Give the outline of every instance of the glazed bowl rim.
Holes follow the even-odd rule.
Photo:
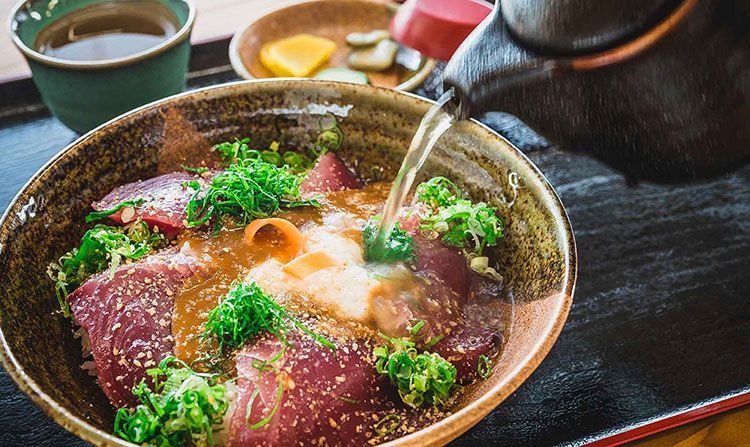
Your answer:
[[[507,140],[482,123],[471,119],[489,138],[499,138],[506,144],[509,155],[517,158],[543,184],[542,194],[546,200],[546,207],[554,218],[558,233],[562,238],[563,263],[565,267],[561,300],[550,317],[551,321],[543,331],[547,332],[507,376],[465,407],[439,421],[413,433],[380,445],[384,447],[427,445],[440,445],[456,438],[477,423],[520,386],[538,366],[551,349],[559,335],[570,311],[577,277],[577,250],[572,228],[563,204],[547,179],[530,159]],[[203,98],[222,97],[225,93],[260,84],[314,84],[335,89],[342,84],[360,91],[358,97],[371,97],[390,93],[407,96],[406,100],[431,105],[434,101],[414,94],[376,86],[320,80],[293,78],[274,78],[270,79],[245,80],[215,85],[185,92],[146,104],[116,117],[84,134],[58,152],[48,161],[27,181],[10,202],[0,218],[0,243],[11,211],[31,185],[68,153],[80,148],[89,138],[122,120],[132,118],[147,111],[194,96]],[[22,368],[9,346],[2,327],[0,327],[0,362],[16,386],[34,402],[48,417],[80,438],[95,445],[113,445],[130,447],[134,445],[100,429],[74,415],[44,391]]]
[[[177,0],[188,6],[188,16],[184,24],[170,37],[157,45],[130,55],[115,58],[92,61],[82,61],[65,59],[49,56],[39,52],[22,41],[18,33],[19,22],[17,18],[24,6],[28,3],[32,3],[43,0],[19,0],[11,10],[8,21],[8,32],[15,46],[27,57],[40,63],[50,66],[67,69],[90,70],[108,69],[126,66],[160,55],[189,38],[196,18],[196,8],[194,0]]]
[[[302,0],[298,1],[290,0],[284,0],[264,10],[259,14],[252,17],[250,22],[247,23],[234,33],[229,43],[228,53],[230,64],[235,73],[244,80],[269,79],[279,80],[288,78],[256,78],[248,69],[243,62],[239,52],[239,45],[248,29],[271,14],[286,9],[301,6],[307,3],[324,2],[330,2],[336,0]],[[424,63],[420,69],[414,72],[412,76],[392,88],[398,91],[410,92],[417,88],[423,84],[436,65],[435,59],[429,57],[421,53],[420,56],[424,59]],[[392,3],[385,3],[375,0],[354,0],[357,1],[381,5],[387,8],[394,7],[398,7],[399,4],[389,0]],[[297,79],[315,79],[313,78],[294,78]]]

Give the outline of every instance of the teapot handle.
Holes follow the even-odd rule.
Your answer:
[[[461,117],[476,116],[488,111],[505,109],[503,102],[503,96],[507,90],[528,82],[534,82],[551,77],[553,73],[564,66],[555,58],[542,57],[518,45],[508,30],[501,12],[499,0],[493,11],[461,44],[448,63],[444,71],[444,89],[454,88],[461,103]]]

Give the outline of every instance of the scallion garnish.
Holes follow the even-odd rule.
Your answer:
[[[478,359],[478,369],[477,367],[478,375],[483,379],[487,379],[492,373],[491,365],[488,358],[484,355],[480,355]]]
[[[419,338],[423,338],[429,333],[430,327],[430,323],[423,319],[411,320],[416,322],[411,326],[408,329],[412,336]]]
[[[417,199],[432,208],[422,219],[420,226],[425,232],[434,232],[441,235],[441,240],[451,245],[459,247],[467,247],[472,246],[472,252],[480,257],[485,246],[496,246],[498,239],[502,238],[503,224],[495,213],[495,208],[487,206],[484,202],[474,203],[467,199],[462,199],[460,189],[451,181],[444,177],[436,177],[420,184],[416,190]]]
[[[144,199],[133,199],[131,200],[127,200],[122,202],[116,206],[108,210],[89,213],[85,218],[85,222],[89,223],[95,220],[110,216],[116,213],[127,206],[137,208],[141,206],[145,201]]]
[[[114,434],[130,442],[140,445],[149,445],[161,447],[208,446],[213,445],[213,426],[221,425],[228,408],[225,386],[217,383],[216,375],[198,374],[174,357],[166,357],[157,368],[148,370],[148,374],[154,379],[152,389],[143,381],[133,389],[133,394],[137,396],[141,402],[135,409],[120,408],[117,412],[114,427]]]
[[[414,347],[415,343],[411,341],[404,340],[396,338],[390,337],[380,332],[378,332],[378,336],[387,340],[391,341],[392,343],[408,347]]]
[[[140,259],[155,250],[167,246],[167,240],[159,233],[150,231],[146,223],[140,220],[122,227],[116,227],[98,224],[84,234],[80,247],[69,252],[59,258],[58,262],[50,264],[47,272],[49,276],[56,284],[56,291],[63,312],[66,316],[70,313],[65,301],[70,287],[76,287],[82,283],[90,276],[108,268],[112,276],[117,267],[125,261]]]
[[[379,226],[380,216],[373,216],[367,223],[363,229],[362,233],[362,237],[364,257],[366,261],[371,262],[394,263],[400,261],[408,264],[414,262],[416,258],[414,246],[413,238],[408,235],[406,231],[399,228],[398,221],[395,225],[381,251],[374,248]]]
[[[378,421],[373,427],[373,429],[378,436],[384,436],[389,434],[401,426],[401,419],[399,415],[393,414],[388,414]],[[390,424],[389,421],[394,421]],[[382,427],[387,424],[387,427]]]
[[[256,386],[256,388],[251,395],[246,408],[246,424],[250,430],[254,430],[266,425],[272,418],[278,409],[280,404],[283,393],[283,383],[280,374],[279,377],[279,385],[274,406],[269,414],[262,420],[254,424],[250,424],[250,420],[252,409],[252,405],[254,401],[260,393],[260,388]]]
[[[278,167],[270,163],[257,159],[243,159],[228,167],[226,171],[214,177],[204,197],[198,198],[200,191],[196,191],[187,206],[187,215],[188,227],[199,226],[216,217],[215,230],[219,230],[222,224],[221,219],[224,215],[231,215],[239,219],[243,225],[255,219],[270,217],[282,207],[293,207],[309,205],[318,206],[316,200],[299,200],[299,186],[303,177],[291,173],[287,167]]]
[[[265,331],[270,333],[278,338],[286,345],[291,345],[290,336],[294,326],[328,348],[335,350],[336,346],[332,342],[308,329],[283,306],[277,303],[254,282],[248,284],[240,283],[234,284],[226,295],[221,297],[219,305],[210,312],[202,334],[200,338],[208,351],[215,352],[216,356],[224,356],[230,352],[243,346],[246,341]]]
[[[374,354],[377,360],[376,369],[379,374],[387,375],[398,390],[399,395],[404,403],[414,408],[419,407],[424,403],[435,406],[444,405],[450,398],[452,390],[457,387],[456,382],[457,369],[449,362],[436,353],[425,352],[418,354],[415,348],[403,349],[390,353],[387,346],[382,346],[374,349]]]

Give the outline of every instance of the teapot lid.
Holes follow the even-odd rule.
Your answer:
[[[511,31],[521,41],[538,49],[561,53],[584,53],[613,46],[644,31],[665,17],[680,2],[673,0],[500,0],[502,14]]]

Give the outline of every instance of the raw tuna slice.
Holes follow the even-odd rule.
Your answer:
[[[387,394],[390,387],[386,379],[378,377],[374,367],[364,359],[370,356],[373,347],[363,341],[351,342],[346,346],[339,345],[335,359],[332,352],[309,338],[297,336],[294,349],[287,347],[282,359],[273,364],[277,371],[263,371],[259,378],[259,372],[252,363],[275,357],[282,346],[278,339],[268,338],[261,339],[236,356],[237,373],[244,378],[239,380],[240,396],[230,424],[229,447],[255,447],[284,445],[325,446],[366,445],[368,438],[372,437],[373,415],[379,419],[389,408],[393,408],[394,397]],[[248,428],[269,416],[277,402],[280,381],[284,388],[277,409],[267,424],[255,429]],[[257,386],[258,394],[252,404],[248,425],[246,418],[248,403]]]
[[[329,152],[324,155],[319,159],[317,164],[307,175],[307,176],[300,186],[300,192],[305,193],[324,192],[337,191],[347,189],[357,189],[362,187],[361,183],[343,164],[334,154]]]
[[[92,204],[93,208],[98,211],[110,209],[127,200],[143,199],[147,201],[139,208],[135,208],[135,214],[127,217],[129,222],[123,222],[122,211],[109,217],[119,223],[127,223],[139,218],[145,222],[151,227],[157,226],[166,237],[171,238],[185,230],[186,208],[195,191],[191,188],[183,186],[184,182],[198,181],[204,191],[210,181],[210,177],[206,178],[196,174],[187,172],[175,172],[117,187],[101,200]]]
[[[133,387],[147,377],[146,370],[156,366],[162,358],[172,353],[174,339],[171,335],[171,325],[174,297],[186,279],[198,272],[198,261],[178,253],[174,249],[147,257],[141,262],[119,266],[111,278],[109,271],[102,272],[90,278],[67,298],[75,320],[85,329],[88,334],[101,388],[115,407],[133,406],[138,403],[131,391]]]
[[[400,228],[413,235],[416,260],[414,267],[417,273],[429,276],[433,275],[441,280],[461,298],[460,303],[464,302],[469,292],[472,274],[469,268],[467,259],[459,248],[449,246],[438,239],[428,239],[419,231],[420,210],[419,206],[413,208],[404,208],[400,214],[409,218],[400,218]]]
[[[479,378],[478,369],[480,356],[484,355],[490,360],[495,354],[500,338],[499,334],[487,328],[477,327],[466,325],[455,330],[435,345],[431,350],[438,353],[444,358],[450,361],[457,368],[457,382],[462,383],[467,383]]]

